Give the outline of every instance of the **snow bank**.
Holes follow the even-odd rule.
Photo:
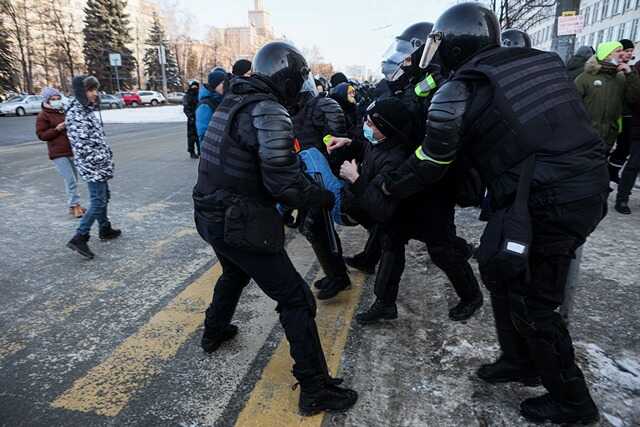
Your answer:
[[[180,105],[168,105],[170,106],[148,107],[129,108],[121,109],[105,110],[101,111],[103,123],[167,123],[186,122],[186,118]]]

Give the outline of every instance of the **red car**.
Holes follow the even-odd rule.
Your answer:
[[[135,93],[131,92],[121,92],[116,95],[121,98],[122,98],[126,106],[136,107],[142,105],[142,101],[139,95]]]

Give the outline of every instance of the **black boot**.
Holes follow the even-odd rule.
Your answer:
[[[481,379],[491,384],[514,382],[518,382],[528,386],[536,386],[542,383],[530,357],[526,340],[516,331],[511,319],[509,300],[507,296],[491,294],[491,303],[494,315],[497,337],[502,354],[495,362],[482,365],[477,371],[476,375]]]
[[[615,206],[615,210],[618,212],[622,214],[628,215],[632,213],[628,205],[628,201],[622,200],[617,200]]]
[[[462,300],[455,306],[449,311],[449,318],[454,321],[463,321],[467,320],[474,315],[477,310],[483,305],[483,298],[482,293],[479,293],[476,298],[470,301],[466,301]]]
[[[541,381],[532,365],[518,363],[501,356],[498,360],[490,364],[483,364],[477,371],[477,376],[484,381],[493,384],[512,382],[519,382],[526,386],[534,387],[540,385]]]
[[[356,403],[358,396],[356,391],[338,386],[324,375],[319,375],[311,379],[300,383],[299,411],[302,416],[310,416],[324,411],[331,412],[343,412],[349,409]]]
[[[233,339],[237,335],[238,331],[238,327],[234,325],[229,324],[220,331],[215,331],[208,329],[205,324],[205,328],[201,342],[201,346],[204,351],[208,353],[215,352],[220,346],[224,342]]]
[[[90,237],[87,233],[87,235],[76,234],[67,244],[67,247],[77,252],[84,257],[90,260],[94,258],[94,254],[89,248],[87,243]]]
[[[111,223],[108,223],[104,226],[100,227],[99,234],[99,235],[100,240],[110,240],[118,238],[122,233],[121,230],[111,228]]]
[[[385,305],[382,301],[376,300],[372,306],[366,311],[356,315],[356,319],[358,323],[364,325],[374,323],[382,319],[389,320],[397,319],[398,315],[397,308],[396,304]]]
[[[344,290],[348,288],[351,284],[349,277],[345,275],[346,276],[338,276],[328,280],[325,287],[319,291],[317,295],[317,299],[321,300],[325,300],[330,299],[334,297],[339,293]]]
[[[314,287],[319,290],[325,289],[329,286],[331,279],[328,277],[326,276],[314,282]]]
[[[564,391],[563,395],[564,399],[560,401],[552,397],[551,392],[542,396],[527,399],[521,403],[521,414],[528,420],[536,422],[543,422],[550,421],[557,424],[573,424],[577,423],[588,424],[598,421],[599,417],[598,409],[591,397],[582,376],[577,376],[564,383]]]

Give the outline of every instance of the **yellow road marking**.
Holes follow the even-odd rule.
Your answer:
[[[322,414],[312,417],[301,417],[298,413],[298,401],[299,391],[292,391],[291,387],[296,381],[291,373],[292,361],[289,354],[289,346],[287,340],[283,338],[271,359],[267,365],[238,418],[236,426],[244,427],[257,426],[261,427],[304,426],[320,426],[324,418]],[[335,375],[338,370],[342,354],[347,338],[351,321],[357,304],[360,299],[365,276],[361,273],[351,273],[352,287],[347,291],[342,292],[334,299],[326,302],[318,301],[318,311],[316,319],[320,336],[330,372]]]
[[[92,412],[104,416],[116,416],[124,409],[135,392],[143,388],[146,383],[158,373],[162,362],[174,357],[179,348],[186,342],[202,323],[202,312],[210,301],[213,284],[221,274],[221,264],[217,263],[173,299],[168,305],[155,315],[135,334],[126,339],[108,358],[81,378],[75,381],[72,387],[56,398],[52,403],[53,407],[85,412]]]

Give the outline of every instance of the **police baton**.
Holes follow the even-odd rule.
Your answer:
[[[339,255],[339,250],[337,242],[335,228],[333,220],[330,213],[328,209],[321,209],[321,213],[323,221],[325,224],[325,230],[328,236],[330,249],[333,255]],[[314,172],[313,177],[314,181],[323,189],[326,190],[323,178],[320,172]]]

